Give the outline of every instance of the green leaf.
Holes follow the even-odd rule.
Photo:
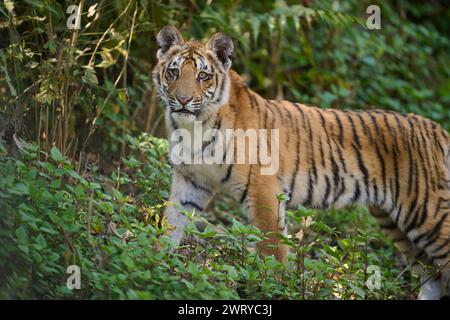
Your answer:
[[[365,295],[365,291],[361,288],[357,286],[352,284],[353,283],[349,283],[349,285],[357,296],[358,296],[358,298],[364,299]]]
[[[289,200],[289,196],[288,195],[284,193],[281,193],[276,195],[276,199],[281,202],[281,201],[285,201]]]
[[[64,157],[59,150],[59,149],[54,146],[53,146],[51,150],[51,155],[52,159],[59,163],[63,161],[64,161],[65,158]]]
[[[122,199],[123,199],[123,197],[122,193],[118,190],[116,188],[112,187],[112,192],[115,198],[119,201]]]
[[[55,54],[57,50],[57,44],[55,40],[53,39],[52,39],[48,41],[47,45],[52,55],[56,55]]]
[[[36,241],[40,249],[46,248],[47,244],[44,237],[43,238],[42,234],[40,234],[36,237]]]
[[[96,85],[98,85],[98,79],[93,68],[86,68],[86,70],[82,78],[83,82],[87,84]]]
[[[22,250],[27,256],[29,253],[29,248],[27,246],[23,245],[20,245],[18,246],[20,250]]]
[[[11,189],[10,190],[11,193],[19,195],[24,195],[29,193],[29,189],[28,186],[23,183],[18,183]]]
[[[19,242],[24,243],[28,241],[28,237],[26,229],[22,226],[18,228],[15,233],[19,241]]]
[[[234,218],[233,217],[232,223],[232,227],[231,229],[233,233],[241,234],[246,232],[247,229],[244,225]]]

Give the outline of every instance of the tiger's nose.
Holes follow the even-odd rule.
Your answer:
[[[177,100],[184,106],[185,105],[192,100],[193,97],[192,96],[188,97],[182,96],[177,96]]]

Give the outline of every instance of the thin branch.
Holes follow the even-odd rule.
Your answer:
[[[429,281],[442,271],[450,262],[450,260],[448,260],[445,264],[441,266],[441,267],[425,280],[419,284],[419,285],[412,289],[409,293],[410,294],[414,293],[416,291],[426,283]]]
[[[133,14],[132,25],[128,41],[127,53],[125,57],[124,63],[121,71],[114,83],[114,89],[116,89],[118,84],[122,77],[126,69],[127,64],[131,46],[131,42],[133,38],[134,31],[137,13],[138,6],[136,3],[135,9]],[[92,121],[92,124],[87,136],[83,144],[82,151],[85,147],[88,141],[94,132],[96,127],[95,124],[96,121],[105,108],[106,104],[112,95],[114,90],[110,90],[109,94],[105,99],[102,106]],[[125,13],[129,6],[131,1],[127,5],[126,9],[119,17]],[[94,52],[98,50],[98,45]],[[92,64],[90,60],[89,65]],[[98,44],[102,41],[100,40]],[[110,27],[115,23],[113,23]],[[92,59],[93,55],[91,58]]]

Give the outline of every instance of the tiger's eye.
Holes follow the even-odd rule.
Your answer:
[[[168,70],[170,76],[174,77],[175,78],[179,76],[179,70],[174,68]]]
[[[205,72],[201,71],[198,75],[198,79],[201,80],[206,80],[210,78],[210,75]]]

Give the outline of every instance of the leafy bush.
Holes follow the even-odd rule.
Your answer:
[[[45,154],[35,146],[27,145],[22,161],[5,156],[0,158],[0,235],[2,246],[0,250],[0,298],[19,298],[168,299],[218,299],[245,298],[266,299],[386,298],[402,296],[403,279],[395,279],[399,271],[392,261],[393,247],[377,230],[373,221],[367,219],[367,213],[363,210],[337,212],[330,216],[304,209],[289,212],[290,227],[299,231],[283,240],[291,249],[288,266],[283,266],[272,257],[260,258],[254,247],[265,236],[253,226],[247,226],[235,219],[220,233],[208,227],[201,232],[191,223],[188,228],[188,243],[180,248],[174,248],[171,240],[167,235],[168,225],[161,216],[170,183],[166,154],[168,144],[163,140],[143,135],[137,138],[128,137],[132,154],[121,163],[119,172],[107,177],[95,174],[96,167],[89,167],[81,176],[75,169],[76,165],[61,154],[58,149],[52,148],[50,154]],[[366,288],[367,269],[371,264],[380,267],[382,285],[380,290],[371,291]],[[66,284],[69,274],[65,272],[70,264],[81,267],[81,290],[69,290]],[[343,221],[351,227],[339,231]],[[184,212],[191,218],[195,212]]]

